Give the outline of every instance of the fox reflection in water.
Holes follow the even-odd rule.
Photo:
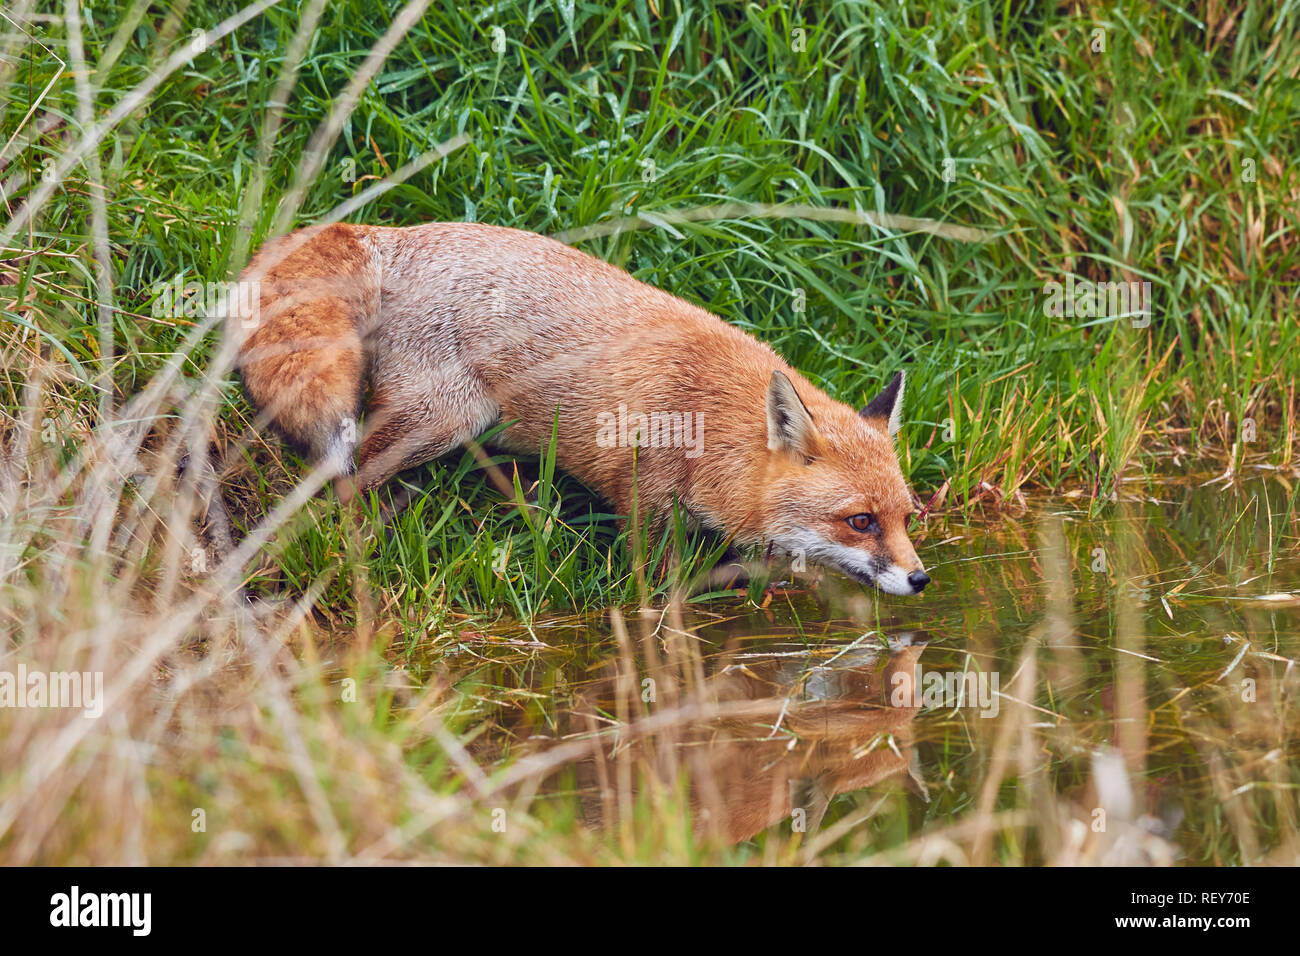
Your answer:
[[[913,676],[926,637],[911,632],[892,637],[888,651],[874,644],[828,655],[822,664],[811,663],[806,648],[756,651],[732,648],[705,663],[712,672],[698,697],[709,704],[701,718],[625,739],[611,751],[610,737],[573,767],[586,823],[599,826],[619,816],[619,766],[639,765],[669,783],[678,769],[689,774],[691,811],[696,834],[736,843],[787,819],[795,831],[812,832],[818,829],[832,797],[899,776],[918,797],[929,799],[915,762],[911,724],[921,708],[890,706],[891,677],[905,669]],[[569,728],[575,735],[596,728],[590,717],[614,700],[615,678],[592,687],[574,706]]]

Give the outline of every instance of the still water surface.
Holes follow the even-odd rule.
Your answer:
[[[538,796],[594,828],[652,813],[682,813],[693,835],[759,850],[756,840],[790,839],[878,862],[1288,864],[1299,863],[1300,530],[1284,482],[1267,479],[1237,489],[1172,487],[1151,498],[1121,503],[1095,518],[1075,500],[1043,501],[1021,517],[974,523],[930,522],[920,548],[935,583],[917,600],[878,596],[828,575],[770,593],[763,608],[741,597],[685,603],[684,607],[560,618],[484,631],[489,650],[472,642],[438,650],[436,666],[451,669],[476,757],[489,764],[554,756]]]

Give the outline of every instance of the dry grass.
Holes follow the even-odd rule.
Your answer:
[[[200,1],[161,16],[142,3],[113,17],[38,17],[21,1],[5,14],[32,31],[3,33],[0,251],[0,669],[103,674],[103,713],[0,706],[0,864],[359,862],[906,864],[1294,863],[1297,859],[1296,648],[1284,601],[1234,617],[1228,597],[1295,594],[1297,287],[1297,46],[1294,13],[1211,5],[1202,25],[1150,6],[1008,15],[1000,4],[934,4],[934,12],[845,2],[814,25],[804,57],[786,48],[793,21],[778,5],[651,17],[631,2],[579,11],[576,25],[512,2],[495,7],[511,55],[487,55],[490,24],[446,3],[309,5],[300,15],[262,2],[235,12]],[[153,284],[180,275],[225,279],[268,234],[345,215],[383,222],[475,218],[569,236],[654,283],[692,297],[769,340],[835,395],[852,401],[904,362],[914,383],[904,463],[932,510],[921,537],[960,589],[922,660],[1005,672],[1000,717],[887,706],[886,677],[919,658],[887,638],[934,629],[935,604],[896,610],[823,582],[810,598],[755,586],[702,603],[681,588],[719,548],[685,534],[646,543],[639,563],[584,491],[523,464],[518,495],[499,495],[471,455],[419,475],[421,494],[386,534],[376,502],[346,511],[261,433],[237,395],[212,318],[152,315]],[[1211,461],[1234,519],[1214,526],[1215,555],[1118,526],[1104,593],[1072,572],[1090,549],[1034,506],[1047,489],[1076,495],[1097,519],[1118,502],[1163,493],[1151,476]],[[1041,308],[1042,283],[1065,276],[1151,278],[1162,308],[1151,328],[1049,319]],[[800,653],[745,656],[704,624],[758,609]],[[977,554],[962,515],[998,513],[998,544],[1018,557]],[[537,636],[572,608],[600,608],[559,649]],[[1245,476],[1274,475],[1282,491],[1237,507]],[[235,517],[229,540],[207,509],[218,484]],[[1080,53],[1093,23],[1110,31],[1109,55]],[[344,158],[360,163],[357,184],[322,175]],[[853,693],[810,694],[847,674]],[[939,177],[943,156],[959,160],[956,182]],[[1180,632],[1147,612],[1157,597]],[[793,289],[807,293],[808,312],[791,313]]]

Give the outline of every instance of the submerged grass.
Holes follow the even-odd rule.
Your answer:
[[[1145,5],[840,2],[818,5],[503,2],[474,12],[452,2],[228,5],[198,1],[113,7],[16,2],[0,21],[0,267],[4,662],[106,674],[108,711],[99,721],[60,711],[0,709],[0,857],[12,862],[229,862],[241,859],[739,862],[902,861],[1101,862],[1115,847],[1076,841],[1057,782],[1034,792],[1030,709],[1014,711],[981,746],[980,790],[948,804],[957,822],[940,831],[889,796],[890,814],[829,815],[830,829],[804,842],[771,833],[733,848],[690,830],[691,796],[667,769],[681,729],[717,715],[696,647],[655,629],[683,698],[644,734],[632,728],[636,696],[618,688],[592,727],[668,738],[607,768],[621,823],[605,832],[580,827],[572,804],[533,801],[535,787],[592,750],[590,741],[505,762],[477,747],[476,694],[496,705],[553,692],[521,679],[471,686],[452,660],[404,677],[434,647],[501,668],[558,613],[631,605],[711,614],[713,585],[699,579],[726,544],[676,527],[661,538],[622,531],[600,502],[549,463],[453,454],[348,510],[254,424],[202,308],[161,309],[163,286],[229,280],[261,241],[292,226],[336,218],[382,224],[471,219],[558,235],[754,332],[835,397],[858,404],[901,366],[909,371],[903,467],[934,516],[921,533],[927,559],[941,562],[952,525],[985,510],[1016,515],[1032,494],[1065,493],[1100,517],[1119,499],[1158,493],[1157,474],[1279,475],[1263,506],[1268,571],[1295,547],[1300,172],[1300,31],[1291,5]],[[1195,855],[1240,863],[1295,851],[1295,807],[1232,809],[1241,769],[1190,732],[1226,809]],[[1052,285],[1149,281],[1151,317],[1051,313]],[[210,460],[237,527],[229,548],[198,536]],[[1294,792],[1290,740],[1256,716],[1284,757],[1258,800]],[[637,620],[591,666],[622,660],[626,682],[646,641]],[[1141,718],[1148,698],[1117,655],[1123,727]],[[1028,649],[1015,667],[1017,696],[1049,695]],[[1108,633],[1125,652],[1147,653],[1119,605]],[[1122,789],[1129,780],[1103,759],[1079,778]],[[1120,735],[1121,770],[1144,774],[1142,746]],[[865,627],[891,611],[856,594],[851,618]],[[773,602],[762,576],[733,605]],[[1283,714],[1294,670],[1285,663],[1275,701]],[[1161,599],[1195,601],[1194,575]],[[1259,550],[1259,538],[1226,536],[1224,549]],[[395,518],[380,509],[395,494],[411,500]],[[1047,632],[1069,634],[1062,604]]]

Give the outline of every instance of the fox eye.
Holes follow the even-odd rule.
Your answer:
[[[849,526],[856,531],[862,533],[878,531],[879,529],[874,515],[867,513],[861,513],[849,517],[846,520]]]

